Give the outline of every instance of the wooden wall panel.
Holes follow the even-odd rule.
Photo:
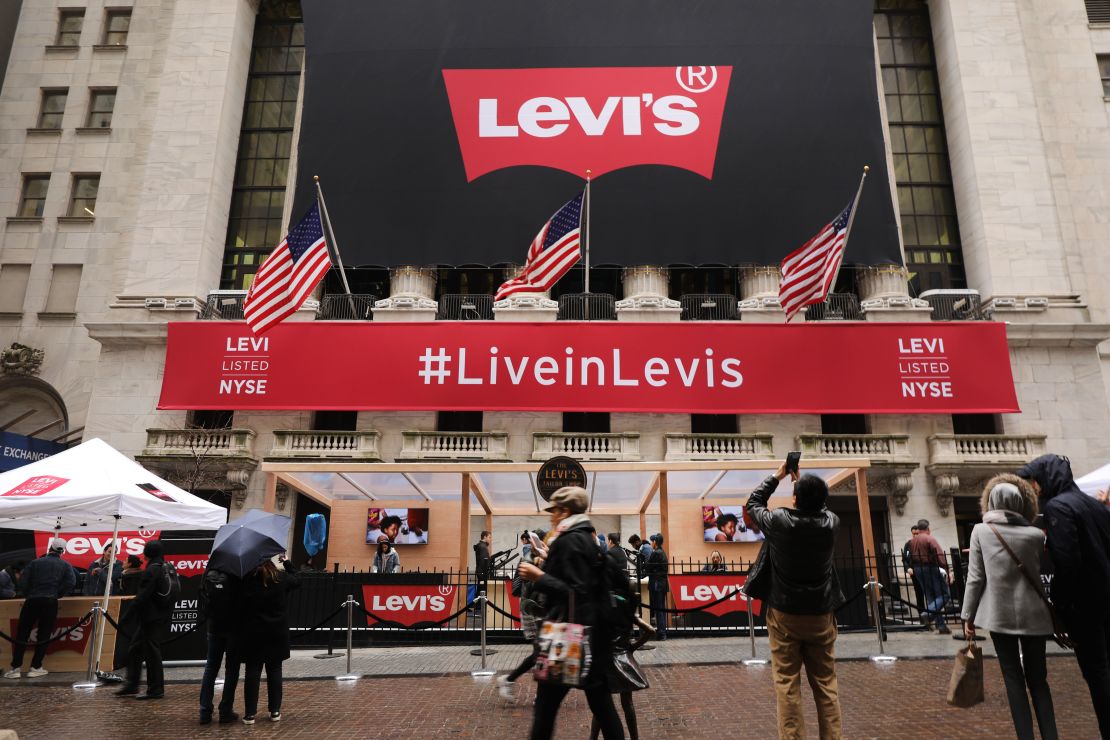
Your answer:
[[[372,564],[376,546],[365,543],[367,509],[373,507],[396,508],[429,508],[429,545],[396,545],[403,570],[430,569],[458,569],[458,555],[460,546],[461,506],[460,501],[428,501],[418,498],[414,500],[381,502],[359,501],[334,501],[332,505],[328,549],[328,566],[331,570],[338,561],[341,569],[354,568],[367,571]]]

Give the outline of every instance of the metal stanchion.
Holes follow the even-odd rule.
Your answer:
[[[751,650],[751,658],[742,661],[745,666],[761,666],[766,665],[769,661],[757,657],[754,628],[754,621],[751,604],[751,600],[746,594],[742,594],[746,604]]]
[[[317,659],[328,659],[341,657],[340,655],[333,652],[334,624],[334,617],[327,628],[328,643],[327,641],[327,652],[316,654],[313,657]],[[329,602],[334,598],[334,580],[329,580],[328,597]]]
[[[98,657],[96,648],[97,642],[96,642],[98,623],[98,618],[100,610],[99,601],[93,603],[92,609],[93,615],[90,625],[91,630],[90,637],[86,644],[89,652],[87,670],[86,675],[83,680],[76,682],[71,686],[75,689],[93,689],[97,687],[99,683],[96,674],[96,670]]]
[[[484,590],[480,592],[477,600],[480,608],[480,649],[477,653],[481,655],[481,664],[480,669],[471,672],[472,677],[492,677],[497,671],[487,668],[486,661],[487,654],[493,654],[495,651],[487,651],[486,646],[486,594]],[[471,654],[475,654],[473,650]]]
[[[352,673],[352,641],[353,619],[353,606],[359,603],[353,598],[353,594],[348,594],[347,599],[342,606],[347,606],[347,626],[346,673],[335,678],[339,681],[354,681],[360,678],[359,675]]]
[[[882,633],[882,622],[879,604],[878,590],[882,587],[873,577],[869,577],[868,583],[864,586],[869,592],[872,605],[872,612],[875,623],[878,642],[878,654],[870,656],[871,661],[877,663],[892,663],[898,660],[896,656],[885,654],[884,649],[884,643]]]

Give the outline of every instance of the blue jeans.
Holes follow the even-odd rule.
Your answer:
[[[934,620],[937,627],[941,628],[945,627],[944,612],[944,607],[948,600],[948,589],[945,577],[938,566],[920,566],[914,568],[914,574],[920,578],[925,602],[925,612]]]
[[[667,613],[662,610],[666,608],[668,592],[651,590],[649,594],[651,611],[655,618],[657,631],[660,638],[665,638],[667,633]]]
[[[213,713],[213,703],[215,682],[220,666],[226,655],[225,678],[219,709],[220,716],[229,716],[233,711],[235,693],[239,677],[240,663],[232,638],[228,636],[209,632],[207,636],[208,640],[208,648],[204,673],[202,678],[200,694],[200,710],[202,715],[210,717]]]

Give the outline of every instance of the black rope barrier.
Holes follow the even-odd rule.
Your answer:
[[[499,607],[495,604],[488,601],[485,603],[496,612],[506,617],[515,622],[521,622],[521,617],[512,615],[511,613],[504,610]]]
[[[356,605],[361,612],[368,617],[385,626],[398,629],[413,631],[420,631],[441,626],[451,621],[470,609],[477,601],[477,599],[468,603],[456,612],[441,620],[417,627],[401,624],[392,620],[383,619],[375,614],[367,610],[356,602]]]
[[[852,596],[844,601],[841,605],[837,607],[835,611],[839,611],[847,606],[863,595],[867,592],[868,587],[869,586],[865,585]]]
[[[40,645],[52,643],[65,637],[78,628],[86,625],[94,614],[96,610],[90,610],[73,625],[57,634],[45,640],[27,641],[22,641],[12,637],[4,632],[0,631],[0,639],[3,639],[15,645],[17,644],[26,647],[36,647]]]
[[[316,631],[332,620],[332,619],[339,614],[345,609],[345,605],[340,605],[336,610],[316,625],[307,629],[295,628],[298,634],[307,634]]]

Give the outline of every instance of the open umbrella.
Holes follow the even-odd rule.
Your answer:
[[[273,556],[288,551],[289,517],[251,509],[234,522],[221,526],[216,535],[209,561],[209,567],[223,571],[241,578]]]

